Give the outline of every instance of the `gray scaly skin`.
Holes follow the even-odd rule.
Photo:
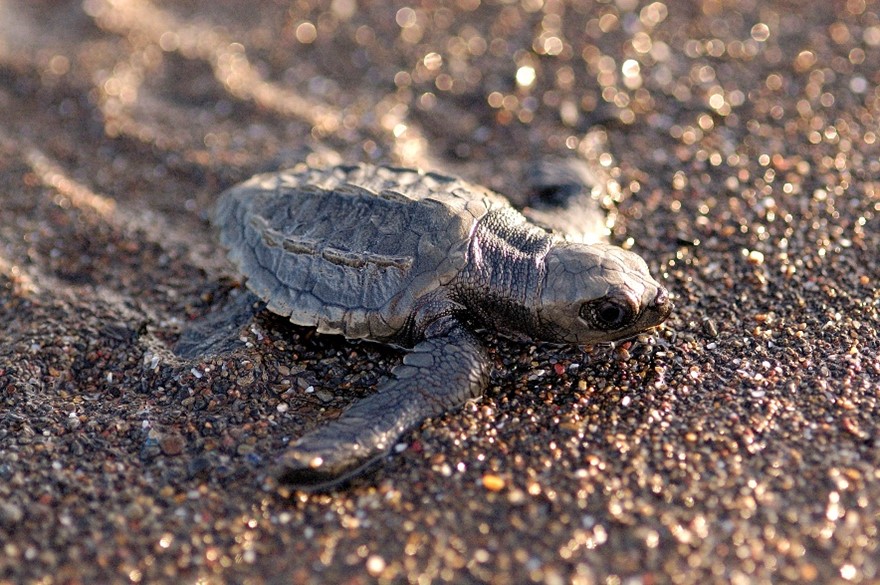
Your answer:
[[[481,395],[488,382],[489,362],[471,329],[488,327],[550,342],[583,345],[625,339],[665,321],[672,309],[666,290],[651,277],[642,258],[611,245],[574,243],[530,222],[498,194],[456,178],[404,169],[358,165],[258,175],[222,194],[213,217],[230,258],[247,279],[247,285],[273,311],[299,325],[314,326],[320,332],[374,340],[411,349],[375,394],[354,404],[339,417],[294,440],[280,459],[280,480],[303,489],[325,489],[356,474],[388,452],[400,435],[426,418],[448,412]]]

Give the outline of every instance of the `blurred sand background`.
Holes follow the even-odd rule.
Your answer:
[[[552,585],[688,583],[877,583],[880,579],[877,526],[880,519],[880,291],[880,6],[877,2],[460,0],[419,2],[327,1],[0,0],[0,583],[546,583]],[[459,413],[432,420],[405,437],[396,456],[346,489],[323,495],[292,494],[276,486],[266,469],[288,441],[370,391],[401,355],[392,349],[320,336],[264,313],[242,326],[236,348],[192,361],[170,351],[187,324],[236,298],[239,286],[205,218],[218,192],[253,173],[302,162],[379,161],[455,172],[518,198],[521,174],[540,155],[576,154],[597,122],[607,128],[608,170],[621,185],[612,240],[638,251],[675,296],[677,312],[660,330],[613,350],[545,347],[484,334],[498,368],[486,397]]]

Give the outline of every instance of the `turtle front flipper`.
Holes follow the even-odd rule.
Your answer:
[[[610,231],[607,213],[599,202],[610,197],[613,201],[619,197],[620,187],[606,167],[607,143],[603,130],[593,130],[586,135],[582,141],[580,150],[581,158],[564,158],[552,157],[537,161],[526,174],[524,182],[528,190],[527,206],[520,211],[532,222],[547,228],[563,236],[569,241],[588,244],[607,241]]]
[[[293,442],[280,459],[279,481],[300,489],[317,490],[330,488],[360,473],[372,463],[388,453],[400,436],[426,418],[439,415],[462,406],[466,402],[481,395],[488,382],[489,363],[476,339],[451,316],[445,316],[431,325],[426,332],[426,339],[415,346],[392,372],[391,379],[378,388],[377,393],[354,404],[337,419],[321,426]]]

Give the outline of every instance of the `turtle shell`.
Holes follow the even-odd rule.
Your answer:
[[[311,168],[259,175],[222,193],[213,218],[231,260],[246,278],[247,285],[275,313],[289,318],[295,324],[316,327],[319,332],[385,341],[395,339],[404,329],[419,300],[452,282],[466,265],[469,243],[477,221],[489,212],[510,206],[503,197],[460,179],[406,169],[361,165],[317,169]]]

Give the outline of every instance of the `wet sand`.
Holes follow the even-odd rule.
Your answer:
[[[189,2],[0,0],[0,478],[0,583],[190,582],[221,583],[349,583],[871,583],[880,580],[877,523],[880,512],[880,288],[880,74],[880,7],[876,2],[790,3],[604,3],[527,0],[508,4],[462,0],[426,8],[335,0],[310,9],[308,3]],[[263,312],[244,325],[226,350],[188,361],[171,352],[182,331],[241,293],[206,217],[219,191],[253,174],[301,162],[376,161],[452,171],[521,199],[518,180],[537,156],[577,153],[587,130],[606,128],[609,171],[621,185],[612,240],[641,254],[674,295],[677,311],[663,327],[617,348],[563,349],[483,335],[497,368],[486,396],[463,411],[428,421],[404,438],[393,458],[343,490],[312,496],[279,488],[267,470],[286,443],[371,391],[401,357],[397,350],[320,335]]]

